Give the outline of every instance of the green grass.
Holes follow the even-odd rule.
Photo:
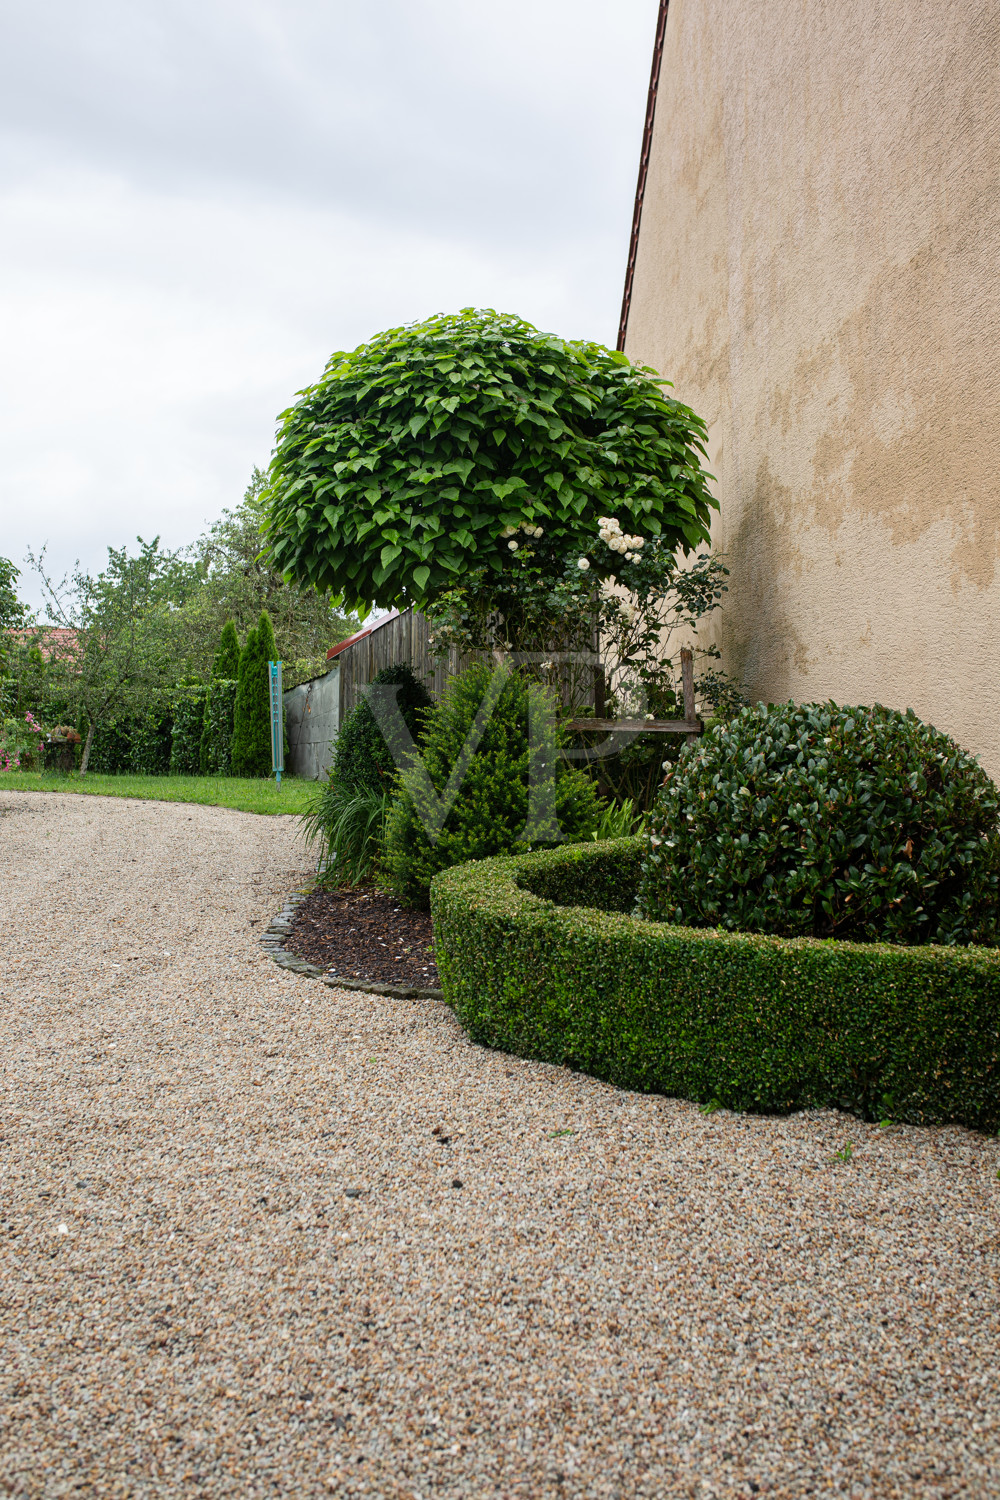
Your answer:
[[[0,791],[52,791],[220,806],[261,814],[300,814],[307,811],[314,798],[317,784],[313,781],[284,777],[280,790],[272,780],[225,777],[106,775],[90,773],[83,777],[76,773],[65,775],[24,772],[0,773]]]

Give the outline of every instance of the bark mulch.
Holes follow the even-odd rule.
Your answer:
[[[360,887],[335,890],[316,890],[310,893],[297,909],[284,950],[345,979],[428,988],[439,988],[438,972],[433,957],[431,914],[403,909],[392,897],[371,888]]]

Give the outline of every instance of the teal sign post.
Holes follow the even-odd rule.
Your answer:
[[[282,684],[282,661],[269,662],[270,712],[271,744],[272,752],[272,769],[279,789],[284,768],[284,722]]]

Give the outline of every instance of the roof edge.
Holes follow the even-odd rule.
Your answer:
[[[629,250],[616,349],[623,352],[627,332],[642,211],[648,168],[669,1],[659,0],[659,7],[650,76],[630,239]]]

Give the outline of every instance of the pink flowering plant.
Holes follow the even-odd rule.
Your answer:
[[[29,711],[21,718],[13,717],[4,720],[0,732],[0,772],[41,770],[44,766],[46,733],[33,714]]]

